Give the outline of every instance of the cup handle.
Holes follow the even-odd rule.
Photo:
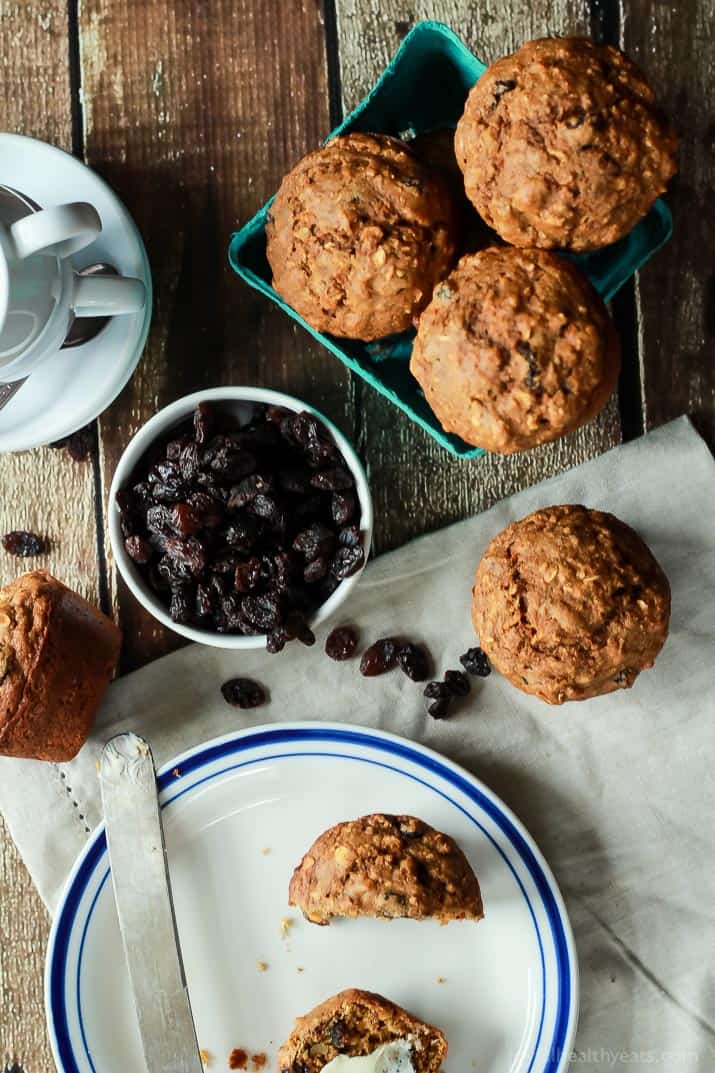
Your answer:
[[[93,276],[83,277],[75,275],[73,296],[71,304],[76,317],[110,316],[137,312],[144,307],[146,299],[146,289],[142,280],[131,277],[111,276]]]
[[[15,222],[9,229],[18,259],[24,259],[39,252],[65,258],[89,245],[102,231],[102,223],[96,209],[89,203],[75,202],[40,210],[30,214]]]

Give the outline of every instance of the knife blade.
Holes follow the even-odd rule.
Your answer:
[[[124,733],[109,740],[103,750],[99,767],[99,778],[103,803],[110,865],[119,922],[147,1069],[147,1073],[203,1073],[178,938],[157,793],[155,768],[149,744],[134,733]]]

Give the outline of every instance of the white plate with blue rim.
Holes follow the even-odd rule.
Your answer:
[[[530,835],[507,807],[474,776],[434,752],[390,734],[341,724],[297,723],[254,728],[203,744],[165,765],[159,773],[160,798],[179,933],[199,1042],[214,1069],[226,1069],[233,1050],[246,1051],[249,1072],[253,1055],[266,1055],[266,1073],[277,1070],[276,1052],[290,1032],[294,1018],[332,994],[351,986],[377,991],[444,1030],[450,1045],[444,1073],[560,1073],[568,1067],[578,1017],[578,969],[571,927],[555,880]],[[302,854],[321,831],[339,821],[378,811],[414,815],[457,839],[480,880],[486,916],[481,922],[342,920],[323,928],[308,923],[286,902],[289,879]],[[124,1073],[145,1068],[115,911],[104,829],[99,827],[78,859],[66,885],[50,936],[46,974],[46,1004],[52,1050],[60,1073]]]

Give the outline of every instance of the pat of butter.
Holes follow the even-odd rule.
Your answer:
[[[323,1067],[321,1073],[415,1073],[412,1059],[413,1043],[408,1039],[398,1039],[382,1045],[366,1056],[352,1056],[340,1054],[335,1057]]]

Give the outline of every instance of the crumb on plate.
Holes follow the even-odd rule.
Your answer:
[[[438,976],[436,980],[437,984],[443,984],[446,982],[446,978],[443,976]]]
[[[211,1064],[212,1060],[212,1054],[208,1050],[201,1048],[199,1051],[200,1058],[203,1066],[207,1067]]]
[[[235,1048],[230,1052],[228,1063],[231,1070],[244,1070],[247,1068],[248,1054],[243,1048]]]
[[[175,767],[172,771],[172,775],[177,778],[180,777],[180,771],[178,767]]]
[[[263,1069],[267,1061],[267,1057],[264,1052],[260,1052],[252,1055],[251,1061],[253,1070],[257,1071]]]
[[[304,971],[304,967],[302,966],[298,966],[296,970],[299,973],[303,973]]]
[[[271,849],[268,847],[264,847],[261,852],[263,856],[267,856],[271,853]]]
[[[267,962],[258,960],[256,963],[256,967],[259,972],[265,972],[268,970],[269,966]]]
[[[286,937],[288,935],[290,928],[294,925],[295,921],[293,917],[289,916],[285,916],[281,921],[280,928],[282,937]]]

